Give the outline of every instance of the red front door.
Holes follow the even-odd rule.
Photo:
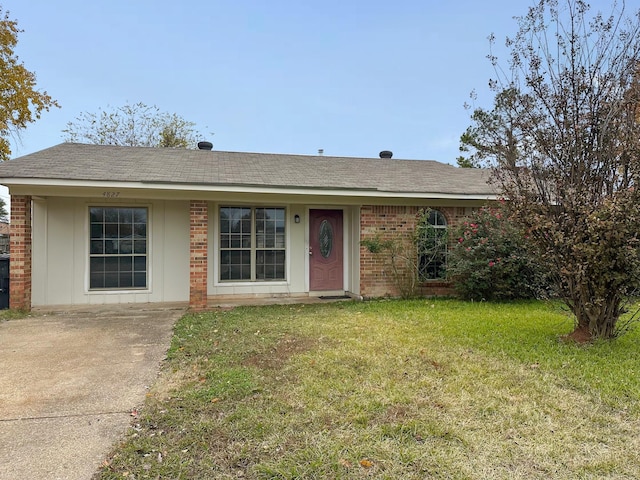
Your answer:
[[[309,252],[310,256],[309,264],[310,274],[310,291],[343,290],[343,210],[310,210]]]

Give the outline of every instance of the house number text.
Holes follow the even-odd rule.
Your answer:
[[[118,198],[120,194],[120,192],[116,191],[107,191],[103,192],[103,197],[108,198]]]

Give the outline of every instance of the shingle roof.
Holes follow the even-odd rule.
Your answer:
[[[435,161],[272,154],[138,147],[129,147],[64,143],[59,145],[0,164],[0,182],[10,184],[12,179],[36,179],[150,183],[223,186],[255,186],[283,188],[369,190],[385,192],[475,195],[491,195],[495,193],[487,183],[487,172],[475,169],[462,169]]]

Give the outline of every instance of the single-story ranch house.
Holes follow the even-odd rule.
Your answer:
[[[0,182],[8,187],[11,197],[10,308],[29,309],[33,306],[150,302],[188,302],[192,309],[202,309],[229,296],[326,296],[347,295],[359,298],[398,294],[381,260],[360,244],[365,238],[413,229],[419,210],[429,206],[434,225],[444,229],[496,196],[482,170],[462,169],[433,161],[399,160],[390,158],[390,152],[381,152],[381,158],[355,158],[211,151],[211,144],[203,142],[199,150],[110,146],[65,143],[0,164]],[[425,293],[437,292],[442,286],[436,275],[425,283]]]

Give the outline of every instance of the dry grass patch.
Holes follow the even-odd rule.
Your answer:
[[[97,478],[235,478],[268,479],[324,478],[339,479],[376,478],[393,479],[634,478],[640,470],[640,389],[636,373],[640,365],[635,346],[639,336],[635,333],[614,342],[585,348],[563,345],[557,338],[571,329],[571,322],[552,306],[536,303],[482,305],[452,301],[389,301],[379,302],[248,308],[185,317],[178,323],[166,367],[133,429]]]

